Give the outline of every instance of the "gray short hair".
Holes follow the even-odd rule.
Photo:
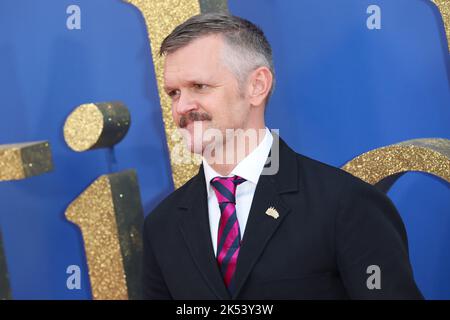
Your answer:
[[[222,35],[227,45],[224,57],[231,70],[235,75],[241,85],[246,81],[249,74],[258,67],[265,66],[271,70],[273,77],[273,82],[267,98],[268,99],[271,95],[274,89],[275,81],[275,75],[272,56],[272,49],[263,32],[260,28],[251,22],[242,18],[222,13],[207,13],[197,15],[190,18],[175,28],[162,42],[159,53],[161,55],[169,54],[189,44],[194,40],[207,35],[218,34]]]

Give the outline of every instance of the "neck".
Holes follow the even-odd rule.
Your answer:
[[[243,130],[235,130],[232,134],[226,135],[225,142],[214,146],[210,152],[204,152],[203,157],[212,168],[218,173],[223,176],[229,175],[235,167],[255,149],[261,143],[264,138],[266,133],[265,125],[260,126],[262,127]]]

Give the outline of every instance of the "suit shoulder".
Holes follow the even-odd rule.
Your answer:
[[[340,168],[336,167],[330,165],[308,157],[300,154],[296,153],[299,167],[302,168],[301,172],[302,178],[306,184],[320,185],[321,187],[336,191],[339,191],[340,194],[352,195],[371,194],[376,197],[388,199],[385,194],[374,186]]]
[[[322,203],[325,201],[335,205],[347,215],[352,215],[356,217],[366,217],[370,215],[382,216],[386,218],[394,224],[406,243],[405,230],[403,222],[393,202],[385,193],[374,186],[343,170],[299,154],[297,154],[299,163],[303,167],[300,179],[309,194],[321,195],[315,198]]]

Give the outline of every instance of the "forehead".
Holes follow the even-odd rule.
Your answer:
[[[209,35],[196,39],[187,45],[167,55],[165,59],[164,70],[164,81],[167,86],[178,84],[178,82],[191,81],[201,81],[212,80],[223,75],[223,73],[227,71],[223,61],[223,55],[222,55],[224,43],[221,35]]]

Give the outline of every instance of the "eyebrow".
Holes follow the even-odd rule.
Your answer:
[[[203,84],[207,84],[212,82],[212,79],[195,79],[193,78],[185,81],[183,81],[183,85],[191,85],[200,83]],[[174,90],[176,89],[173,87],[164,85],[164,89],[167,93]]]
[[[166,86],[163,87],[163,88],[166,93],[168,93],[174,90],[174,88]]]

